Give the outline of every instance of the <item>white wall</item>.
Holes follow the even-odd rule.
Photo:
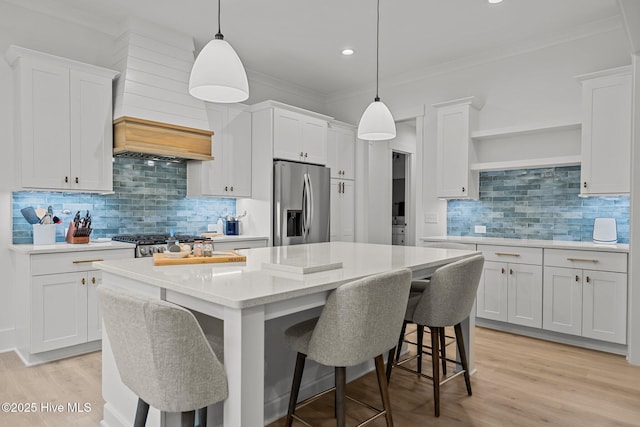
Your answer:
[[[0,0],[0,53],[3,57],[6,50],[12,44],[108,68],[113,62],[113,43],[116,35],[106,34],[95,29],[21,8]],[[13,269],[9,249],[12,241],[11,226],[11,189],[8,183],[13,182],[14,173],[13,164],[13,93],[11,69],[5,60],[0,59],[0,138],[3,156],[5,161],[0,169],[0,270],[4,278],[0,281],[0,351],[13,348],[13,308],[11,302],[11,288],[13,281],[11,274]],[[271,79],[250,73],[250,104],[271,99],[313,110],[322,110],[323,100],[314,93],[295,87],[290,87],[276,79]]]

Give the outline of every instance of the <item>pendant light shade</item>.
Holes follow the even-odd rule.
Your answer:
[[[379,4],[379,0],[377,3],[376,58],[376,95],[373,101],[365,110],[360,120],[358,128],[358,138],[365,140],[386,140],[396,138],[396,129],[395,122],[391,113],[387,106],[381,101],[378,95],[379,75]]]
[[[365,110],[360,120],[358,130],[358,138],[365,140],[388,140],[396,137],[396,129],[393,117],[387,106],[377,98]]]
[[[189,93],[196,98],[211,102],[224,103],[232,103],[244,101],[249,97],[248,81],[245,69],[238,55],[229,43],[225,41],[220,31],[220,0],[218,0],[218,23],[219,29],[214,39],[209,42],[202,50],[197,57],[192,68],[189,81]]]

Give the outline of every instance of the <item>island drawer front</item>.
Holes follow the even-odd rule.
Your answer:
[[[546,249],[544,253],[544,266],[550,266],[572,268],[580,269],[597,270],[626,273],[627,271],[627,254],[623,253],[588,251],[563,250],[559,249]]]
[[[267,247],[267,240],[261,239],[257,239],[255,240],[227,241],[223,242],[216,242],[214,239],[214,250],[238,250],[254,248]]]
[[[35,276],[39,275],[63,273],[93,270],[92,262],[96,261],[134,258],[134,248],[130,249],[96,250],[88,251],[68,252],[31,255],[31,274]]]
[[[520,247],[512,246],[486,245],[482,245],[478,244],[477,250],[482,252],[486,261],[503,262],[538,265],[542,265],[542,261],[543,257],[541,248]]]

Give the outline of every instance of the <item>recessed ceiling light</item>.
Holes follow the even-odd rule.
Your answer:
[[[497,4],[502,2],[504,0],[489,0],[487,1],[491,4]]]
[[[345,48],[347,49],[343,49],[341,53],[346,56],[349,56],[354,54],[354,50],[349,48]]]

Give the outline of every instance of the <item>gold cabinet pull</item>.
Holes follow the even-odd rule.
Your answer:
[[[510,275],[513,275],[513,269],[510,269],[509,272]]]
[[[578,275],[575,276],[575,281],[578,282],[580,281],[578,280],[580,280]]]
[[[84,277],[83,277],[81,281],[81,284],[84,285],[85,285],[86,281]]]
[[[501,268],[501,274],[504,274],[506,270],[504,269],[506,268]]]
[[[79,182],[79,178],[77,177],[75,177],[75,183],[78,184]]]
[[[586,276],[586,283],[590,283],[590,281],[591,281],[589,276]]]
[[[577,262],[586,262],[597,263],[600,261],[597,259],[591,259],[573,258],[567,258],[568,261]]]
[[[516,257],[520,257],[521,255],[517,253],[509,253],[499,252],[495,252],[495,255],[498,256],[507,256]]]
[[[96,282],[96,278],[94,277],[93,276],[91,280],[92,284],[95,284]]]
[[[78,260],[72,261],[73,264],[77,264],[88,263],[104,261],[104,259],[91,259],[87,260]]]

